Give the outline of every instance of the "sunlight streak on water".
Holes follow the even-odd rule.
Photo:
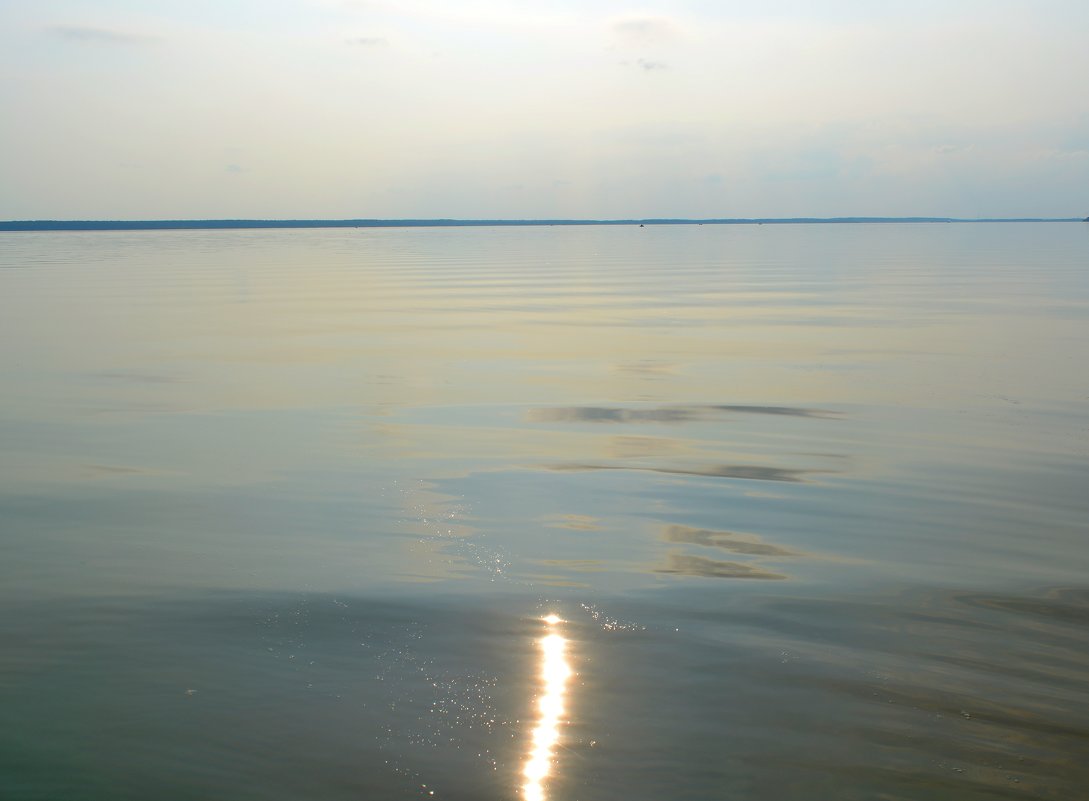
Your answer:
[[[546,801],[544,782],[552,772],[554,750],[560,739],[560,728],[565,710],[564,701],[567,681],[572,672],[566,657],[567,640],[555,631],[555,627],[564,621],[555,614],[549,614],[541,619],[552,631],[540,640],[541,660],[540,676],[543,684],[543,691],[537,702],[539,716],[532,734],[531,746],[523,772],[526,781],[522,788],[525,801]]]

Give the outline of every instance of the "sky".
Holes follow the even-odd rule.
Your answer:
[[[867,0],[674,0],[670,2],[443,0],[0,0],[0,219],[369,218],[571,218],[864,216],[1083,217],[1089,213],[1089,4],[1083,0]]]

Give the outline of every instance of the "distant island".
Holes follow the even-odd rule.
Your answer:
[[[793,218],[722,218],[708,219],[662,218],[599,220],[581,219],[353,219],[305,220],[216,219],[202,220],[42,220],[0,221],[0,231],[128,231],[151,230],[360,228],[506,226],[705,225],[804,224],[914,223],[1082,222],[1081,218],[990,218],[972,219],[937,217],[844,217],[822,218],[797,217]]]

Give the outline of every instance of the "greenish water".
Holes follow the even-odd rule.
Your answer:
[[[1089,228],[1077,223],[27,233],[0,235],[0,799],[10,799],[722,799],[1072,799],[1089,783]]]

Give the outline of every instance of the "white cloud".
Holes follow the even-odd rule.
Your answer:
[[[610,25],[612,32],[620,39],[626,43],[640,45],[665,43],[680,38],[681,30],[677,23],[666,17],[646,17],[628,17],[615,20]]]
[[[70,41],[105,44],[138,45],[159,41],[159,37],[152,35],[137,33],[110,28],[81,25],[62,25],[52,25],[46,29],[53,35]]]
[[[833,0],[790,14],[724,4],[644,1],[630,14],[621,0],[460,0],[244,0],[221,4],[95,0],[95,16],[64,16],[57,4],[0,2],[0,68],[22,78],[0,87],[8,149],[0,157],[0,215],[18,216],[68,201],[71,215],[131,203],[161,216],[210,214],[210,198],[238,204],[222,214],[300,215],[320,206],[328,213],[404,216],[494,216],[515,193],[522,216],[749,215],[921,212],[954,215],[1029,210],[1035,196],[1043,213],[1058,211],[1089,183],[1089,117],[1071,93],[1071,77],[1089,73],[1089,52],[1083,44],[1088,5],[1053,1],[1046,16],[1011,2],[948,4],[864,4],[859,0]],[[768,0],[771,7],[798,9],[802,0]],[[244,152],[221,155],[228,144],[243,144]],[[224,170],[231,163],[246,167],[243,175]],[[551,189],[556,181],[572,181],[562,193]],[[122,172],[119,162],[148,165]]]
[[[376,36],[364,36],[360,37],[354,37],[346,39],[347,44],[364,47],[382,47],[386,46],[390,43],[386,37]]]

